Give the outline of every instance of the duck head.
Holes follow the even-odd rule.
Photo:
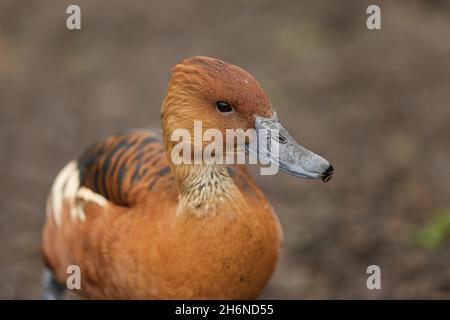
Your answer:
[[[175,144],[171,141],[171,135],[175,129],[182,129],[187,130],[195,137],[194,121],[201,121],[203,130],[212,129],[217,129],[226,137],[227,128],[241,133],[251,128],[257,133],[265,132],[261,135],[257,134],[253,137],[246,136],[243,148],[249,153],[276,165],[282,170],[296,176],[304,178],[321,179],[325,182],[331,179],[333,172],[333,167],[328,161],[297,143],[280,123],[269,99],[255,78],[246,71],[234,65],[226,63],[220,60],[207,57],[197,56],[182,61],[173,68],[170,82],[164,100],[161,113],[164,139],[167,150],[171,150]],[[257,139],[269,137],[271,143],[265,144],[255,143]],[[243,147],[232,141],[236,151]],[[268,152],[271,147],[276,146],[277,152]],[[206,147],[207,142],[202,141],[202,148]],[[223,147],[226,150],[226,142],[224,138]]]

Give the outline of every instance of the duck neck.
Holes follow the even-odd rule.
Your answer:
[[[172,170],[175,174],[179,192],[179,201],[180,207],[185,211],[189,211],[193,210],[200,213],[210,213],[216,211],[216,209],[233,201],[236,201],[240,194],[233,180],[229,175],[227,170],[226,165],[212,164],[183,164],[179,165],[172,165]]]
[[[175,164],[172,159],[172,150],[175,144],[170,139],[171,132],[163,127],[163,137],[166,156],[170,165],[171,170],[175,177],[178,189],[179,199],[179,209],[183,212],[189,212],[193,211],[196,214],[201,215],[214,212],[220,207],[237,203],[242,196],[234,181],[229,175],[226,164],[219,164],[215,163],[209,164],[203,163],[199,164],[182,162]]]

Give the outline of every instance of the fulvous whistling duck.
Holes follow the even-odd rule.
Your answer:
[[[182,61],[173,68],[169,85],[161,109],[162,137],[150,130],[135,130],[122,134],[112,135],[87,149],[79,158],[67,164],[55,179],[47,201],[47,217],[43,232],[42,250],[46,268],[43,281],[44,297],[48,299],[59,299],[66,284],[67,268],[72,265],[80,267],[81,289],[75,291],[84,298],[105,299],[255,299],[267,283],[274,270],[282,238],[281,228],[276,214],[268,201],[247,172],[245,166],[215,163],[174,164],[170,156],[175,144],[170,138],[175,129],[183,128],[192,133],[194,120],[201,120],[204,129],[216,128],[225,134],[226,129],[246,129],[276,128],[280,130],[279,168],[296,176],[329,180],[333,172],[332,166],[323,158],[300,146],[279,123],[268,97],[254,78],[243,69],[216,59],[205,57],[192,57]]]

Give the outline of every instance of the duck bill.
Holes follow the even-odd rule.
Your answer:
[[[333,174],[333,167],[328,161],[321,156],[316,154],[297,143],[280,123],[275,112],[271,118],[255,116],[255,126],[257,134],[257,139],[249,144],[247,149],[249,153],[257,156],[261,163],[276,166],[283,171],[298,177],[312,179],[320,179],[325,182],[329,181]]]

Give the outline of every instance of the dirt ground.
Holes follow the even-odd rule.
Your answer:
[[[336,173],[330,184],[298,179],[283,173],[276,176],[254,176],[280,215],[285,235],[283,250],[276,272],[261,298],[368,298],[450,298],[450,244],[447,240],[432,248],[416,244],[414,234],[450,205],[450,147],[450,1],[444,1],[297,1],[118,1],[75,1],[82,9],[82,31],[68,31],[65,26],[66,7],[74,1],[28,1],[0,0],[0,7],[0,281],[0,298],[21,299],[40,298],[40,279],[42,268],[39,251],[41,229],[45,215],[45,199],[54,177],[64,164],[78,155],[86,145],[109,133],[132,127],[159,126],[159,110],[171,66],[183,58],[194,55],[208,55],[242,66],[255,76],[268,93],[282,120],[293,136],[306,146],[323,155],[333,163]],[[382,30],[370,31],[365,27],[366,9],[369,4],[379,4],[382,9]],[[366,286],[366,268],[372,264],[380,265],[382,274],[382,290],[368,290]]]

